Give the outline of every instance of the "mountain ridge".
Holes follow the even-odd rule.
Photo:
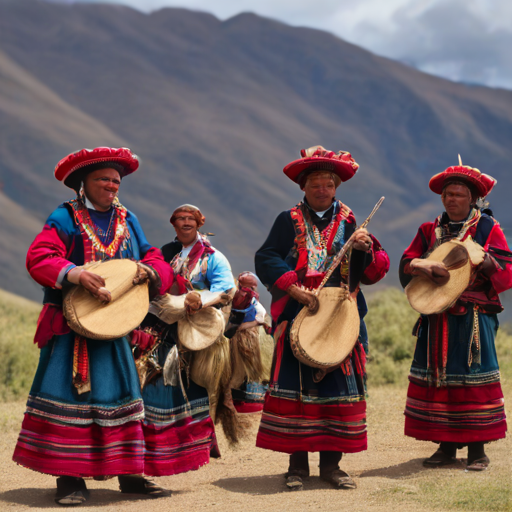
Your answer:
[[[36,0],[1,1],[0,6],[0,175],[5,197],[23,208],[16,213],[42,222],[59,203],[73,196],[52,177],[54,165],[65,155],[83,147],[126,145],[141,157],[141,170],[123,181],[119,199],[138,215],[151,243],[160,247],[174,236],[167,219],[178,204],[196,203],[207,217],[206,230],[217,233],[211,243],[227,255],[236,272],[253,268],[253,254],[266,237],[276,215],[298,203],[303,194],[282,174],[282,167],[299,156],[299,149],[319,143],[332,150],[349,150],[361,167],[355,178],[339,187],[339,197],[363,220],[381,195],[388,197],[370,226],[391,255],[392,269],[384,284],[395,284],[398,259],[421,223],[434,218],[443,210],[439,197],[428,191],[428,178],[455,163],[459,152],[465,162],[498,178],[499,185],[489,197],[507,233],[512,227],[512,213],[507,209],[508,163],[512,157],[512,91],[470,87],[427,74],[390,59],[380,57],[318,29],[294,27],[247,12],[222,21],[209,14],[182,9],[165,8],[145,14],[125,6],[93,4],[51,4]],[[22,294],[34,298],[41,296],[37,286],[30,285],[19,259],[30,243],[34,227],[19,236],[18,247],[2,251],[1,286],[15,292],[20,282],[27,283]],[[9,97],[5,91],[13,65],[31,81],[32,88],[22,86],[21,78]],[[49,105],[40,98],[55,98]]]

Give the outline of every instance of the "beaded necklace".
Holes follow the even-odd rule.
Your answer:
[[[108,229],[104,238],[105,244],[98,235],[98,228],[91,218],[87,208],[81,199],[78,198],[67,203],[72,207],[75,220],[80,230],[84,244],[84,262],[96,261],[113,258],[123,242],[129,235],[126,222],[127,209],[115,198],[112,204],[113,209]],[[111,242],[105,246],[109,239],[111,228],[114,234]]]

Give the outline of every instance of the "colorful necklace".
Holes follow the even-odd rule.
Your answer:
[[[107,245],[104,244],[97,234],[98,227],[94,224],[84,203],[79,199],[72,200],[69,203],[73,209],[74,216],[81,232],[84,243],[84,249],[87,256],[85,262],[99,260],[114,257],[122,243],[127,236],[127,230],[126,219],[127,211],[125,207],[120,204],[117,198],[112,203],[113,210],[105,242],[108,241],[112,220],[114,235],[112,241]]]

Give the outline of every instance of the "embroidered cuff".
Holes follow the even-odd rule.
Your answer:
[[[276,287],[284,291],[286,291],[290,286],[295,284],[298,282],[298,278],[296,272],[294,271],[289,271],[282,275],[274,284]]]

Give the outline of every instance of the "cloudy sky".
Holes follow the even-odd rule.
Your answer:
[[[512,0],[357,0],[245,0],[78,0],[98,3],[120,3],[148,12],[165,7],[182,7],[210,12],[223,20],[242,12],[249,11],[293,25],[313,27],[331,32],[344,39],[380,55],[403,61],[422,70],[454,80],[512,89]],[[54,0],[69,3],[77,0]]]

